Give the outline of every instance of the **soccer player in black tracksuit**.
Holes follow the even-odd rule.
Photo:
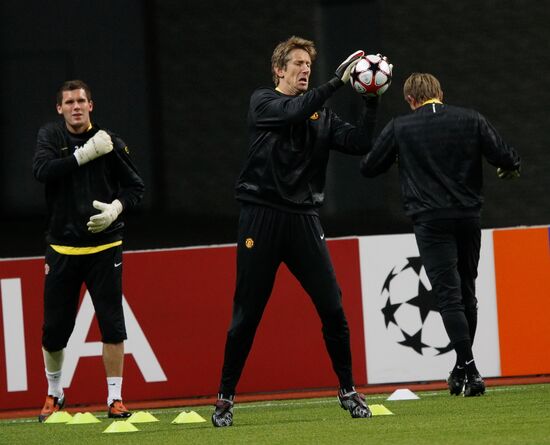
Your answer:
[[[520,158],[513,148],[507,145],[487,120],[476,111],[443,104],[443,93],[437,79],[430,74],[414,73],[404,83],[404,96],[414,113],[391,120],[378,137],[371,152],[361,160],[360,168],[364,176],[371,177],[384,172],[397,161],[405,211],[412,219],[418,247],[426,272],[436,296],[446,331],[457,354],[457,361],[447,380],[451,394],[469,396],[482,395],[486,386],[475,365],[472,348],[477,325],[477,302],[475,290],[481,238],[480,213],[483,201],[482,192],[482,157],[496,167],[499,178],[519,177]]]
[[[49,220],[46,238],[48,245],[45,257],[44,319],[42,343],[48,391],[45,403],[38,420],[43,421],[63,406],[65,399],[61,381],[64,350],[74,327],[81,286],[85,282],[91,296],[102,336],[104,365],[106,370],[108,390],[108,416],[114,418],[128,417],[130,413],[123,404],[121,394],[124,348],[123,341],[127,339],[122,306],[122,243],[124,223],[118,218],[121,212],[135,206],[143,196],[144,184],[130,158],[127,146],[117,135],[91,124],[90,113],[93,108],[90,89],[83,81],[65,81],[57,95],[57,110],[64,120],[44,125],[39,131],[33,163],[33,171],[37,180],[44,183]]]
[[[348,81],[350,71],[363,52],[355,53],[339,66],[333,79],[317,88],[307,91],[312,62],[316,54],[313,42],[294,36],[276,46],[272,58],[272,70],[276,88],[259,88],[251,96],[248,119],[250,147],[246,161],[236,185],[236,198],[241,202],[237,248],[237,278],[232,320],[227,334],[224,361],[218,399],[212,421],[216,427],[231,425],[233,401],[236,387],[254,339],[255,333],[272,290],[277,269],[283,261],[310,296],[321,319],[324,340],[340,385],[339,398],[343,408],[349,410],[353,417],[369,417],[371,413],[362,396],[355,391],[352,373],[349,331],[342,305],[341,296],[318,215],[318,208],[323,204],[326,169],[331,149],[354,155],[364,154],[370,149],[377,99],[370,100],[357,127],[343,121],[323,104],[334,92]]]

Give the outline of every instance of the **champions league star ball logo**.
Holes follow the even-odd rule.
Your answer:
[[[434,356],[443,354],[452,350],[450,343],[437,308],[437,304],[423,266],[419,257],[409,257],[404,264],[395,265],[385,279],[381,292],[381,297],[385,299],[385,305],[381,310],[388,333],[397,343],[412,350],[421,355],[430,355]]]

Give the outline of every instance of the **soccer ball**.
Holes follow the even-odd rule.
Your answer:
[[[450,352],[452,348],[444,328],[431,287],[423,266],[419,257],[410,257],[400,264],[396,264],[386,277],[380,296],[385,303],[381,309],[389,337],[397,343],[420,355],[427,356],[437,356]]]
[[[378,96],[382,95],[390,86],[392,78],[392,65],[388,63],[387,59],[378,54],[376,55],[367,55],[360,58],[358,63],[354,67],[351,72],[350,81],[351,85],[356,92],[363,95]]]

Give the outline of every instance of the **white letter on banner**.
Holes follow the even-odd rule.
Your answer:
[[[88,291],[86,291],[75,322],[75,328],[68,343],[65,353],[65,359],[63,367],[62,382],[63,387],[69,387],[71,383],[80,357],[102,356],[103,343],[99,342],[85,342],[94,316],[94,310],[92,301]],[[166,381],[167,379],[150,345],[124,296],[122,301],[128,338],[125,342],[125,354],[132,354],[146,382]]]
[[[125,343],[125,354],[133,354],[135,360],[146,382],[153,382],[166,381],[167,379],[154,353],[136,318],[127,301],[123,297],[123,306],[128,339]]]
[[[7,392],[23,391],[27,391],[28,387],[27,382],[27,376],[25,342],[23,314],[21,284],[21,280],[18,278],[0,280],[0,286],[2,297],[2,307],[6,364]]]

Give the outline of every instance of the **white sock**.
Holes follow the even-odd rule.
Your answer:
[[[48,351],[42,348],[45,367],[45,372],[48,384],[48,395],[60,398],[63,394],[63,389],[61,385],[61,379],[62,367],[64,360],[64,349],[57,351]]]
[[[61,374],[62,374],[61,370],[54,372],[49,372],[45,368],[45,372],[48,384],[48,395],[60,398],[63,394],[63,389],[61,385]]]
[[[54,372],[61,371],[64,360],[64,349],[57,351],[48,351],[43,348],[42,347],[44,362],[46,370],[53,373]]]
[[[121,393],[122,381],[122,377],[107,377],[108,395],[107,404],[109,407],[114,400],[122,400]]]

